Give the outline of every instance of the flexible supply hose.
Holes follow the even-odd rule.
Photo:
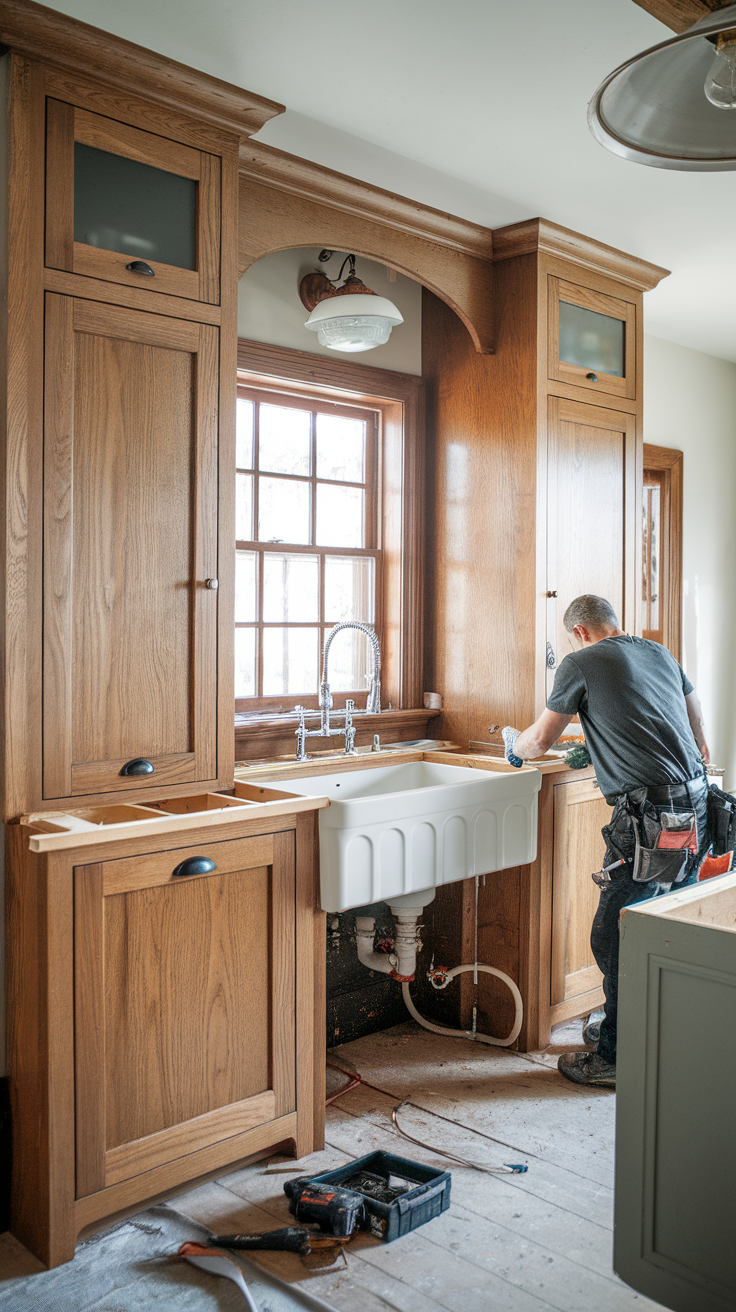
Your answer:
[[[515,1004],[515,1017],[512,1029],[507,1038],[496,1038],[476,1032],[450,1028],[437,1025],[424,1019],[418,1012],[411,997],[408,984],[404,983],[402,989],[404,1001],[414,1020],[429,1031],[447,1036],[470,1039],[498,1046],[510,1046],[520,1034],[523,1018],[523,1001],[517,985],[507,974],[496,968],[478,963],[458,966],[448,971],[446,977],[448,982],[457,975],[469,971],[482,971],[500,978],[510,988]]]

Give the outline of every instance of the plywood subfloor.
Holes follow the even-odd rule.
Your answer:
[[[360,1073],[374,1088],[362,1086],[347,1093],[327,1109],[326,1150],[300,1162],[297,1170],[314,1174],[381,1147],[452,1172],[452,1203],[448,1212],[390,1246],[362,1234],[351,1245],[344,1264],[325,1271],[307,1271],[299,1257],[283,1254],[251,1254],[288,1282],[298,1282],[341,1312],[569,1312],[643,1312],[660,1307],[623,1284],[611,1269],[613,1182],[614,1094],[579,1088],[562,1079],[556,1071],[556,1052],[525,1055],[433,1035],[410,1022],[332,1050],[329,1061]],[[264,1231],[292,1222],[282,1187],[287,1174],[266,1174],[264,1162],[171,1199],[171,1206],[220,1233]],[[401,1125],[416,1138],[484,1164],[527,1163],[527,1174],[491,1176],[447,1160],[400,1137],[391,1122],[391,1110],[402,1097],[412,1100],[401,1112]],[[9,1235],[0,1241],[0,1303],[12,1292],[12,1279],[39,1267]],[[553,1035],[556,1051],[580,1043],[580,1022]],[[346,1082],[336,1071],[330,1077],[332,1092]],[[80,1288],[79,1312],[92,1305]]]

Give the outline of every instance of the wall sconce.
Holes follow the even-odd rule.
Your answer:
[[[595,138],[609,150],[625,158],[654,167],[688,171],[719,171],[736,169],[736,114],[722,111],[736,109],[736,4],[729,4],[704,17],[682,33],[639,54],[612,72],[598,88],[588,107],[588,123]]]
[[[337,279],[333,283],[322,271],[316,271],[302,278],[299,291],[301,301],[310,312],[305,328],[318,333],[318,342],[331,349],[346,352],[357,352],[369,350],[387,343],[394,325],[403,323],[403,316],[391,301],[374,293],[355,275],[355,256],[349,253],[343,262]],[[320,252],[319,261],[323,263],[330,259],[334,252],[325,249]],[[341,288],[336,285],[342,278],[347,264],[350,271]]]

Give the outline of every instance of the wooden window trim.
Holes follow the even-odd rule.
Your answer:
[[[664,604],[663,631],[664,646],[680,661],[682,640],[682,530],[683,508],[683,452],[675,449],[643,444],[643,466],[645,473],[656,473],[662,490],[661,527],[661,542],[660,551],[662,574],[659,594]]]
[[[242,339],[238,342],[238,384],[279,395],[288,405],[288,398],[328,396],[347,406],[369,408],[381,414],[382,456],[377,474],[380,518],[376,540],[381,549],[381,577],[377,579],[377,610],[380,603],[383,611],[382,656],[382,706],[403,709],[421,708],[423,691],[423,630],[424,388],[421,378],[338,359],[323,358],[290,349]],[[253,716],[262,716],[268,705],[284,705],[288,697],[260,699]],[[237,702],[238,721],[242,724],[242,709],[252,705],[252,698]],[[306,706],[317,706],[317,688],[312,696],[302,699]],[[335,706],[342,705],[347,694],[335,695]],[[335,554],[354,554],[351,549],[335,549]],[[356,554],[375,554],[370,549]]]

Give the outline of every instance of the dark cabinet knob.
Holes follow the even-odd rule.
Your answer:
[[[597,382],[599,381],[597,374],[593,372],[588,372],[586,375],[586,379],[590,381]]]
[[[124,765],[119,772],[121,776],[145,776],[154,774],[154,767],[151,762],[143,758],[135,758]]]
[[[194,856],[185,860],[175,867],[172,872],[172,877],[182,877],[207,874],[217,869],[215,862],[208,858],[203,856]]]
[[[548,591],[546,595],[547,595],[548,598],[555,598],[558,596],[558,592],[556,590],[554,591]]]
[[[125,265],[126,270],[140,275],[154,277],[155,273],[151,266],[146,262],[142,260],[135,260]]]

